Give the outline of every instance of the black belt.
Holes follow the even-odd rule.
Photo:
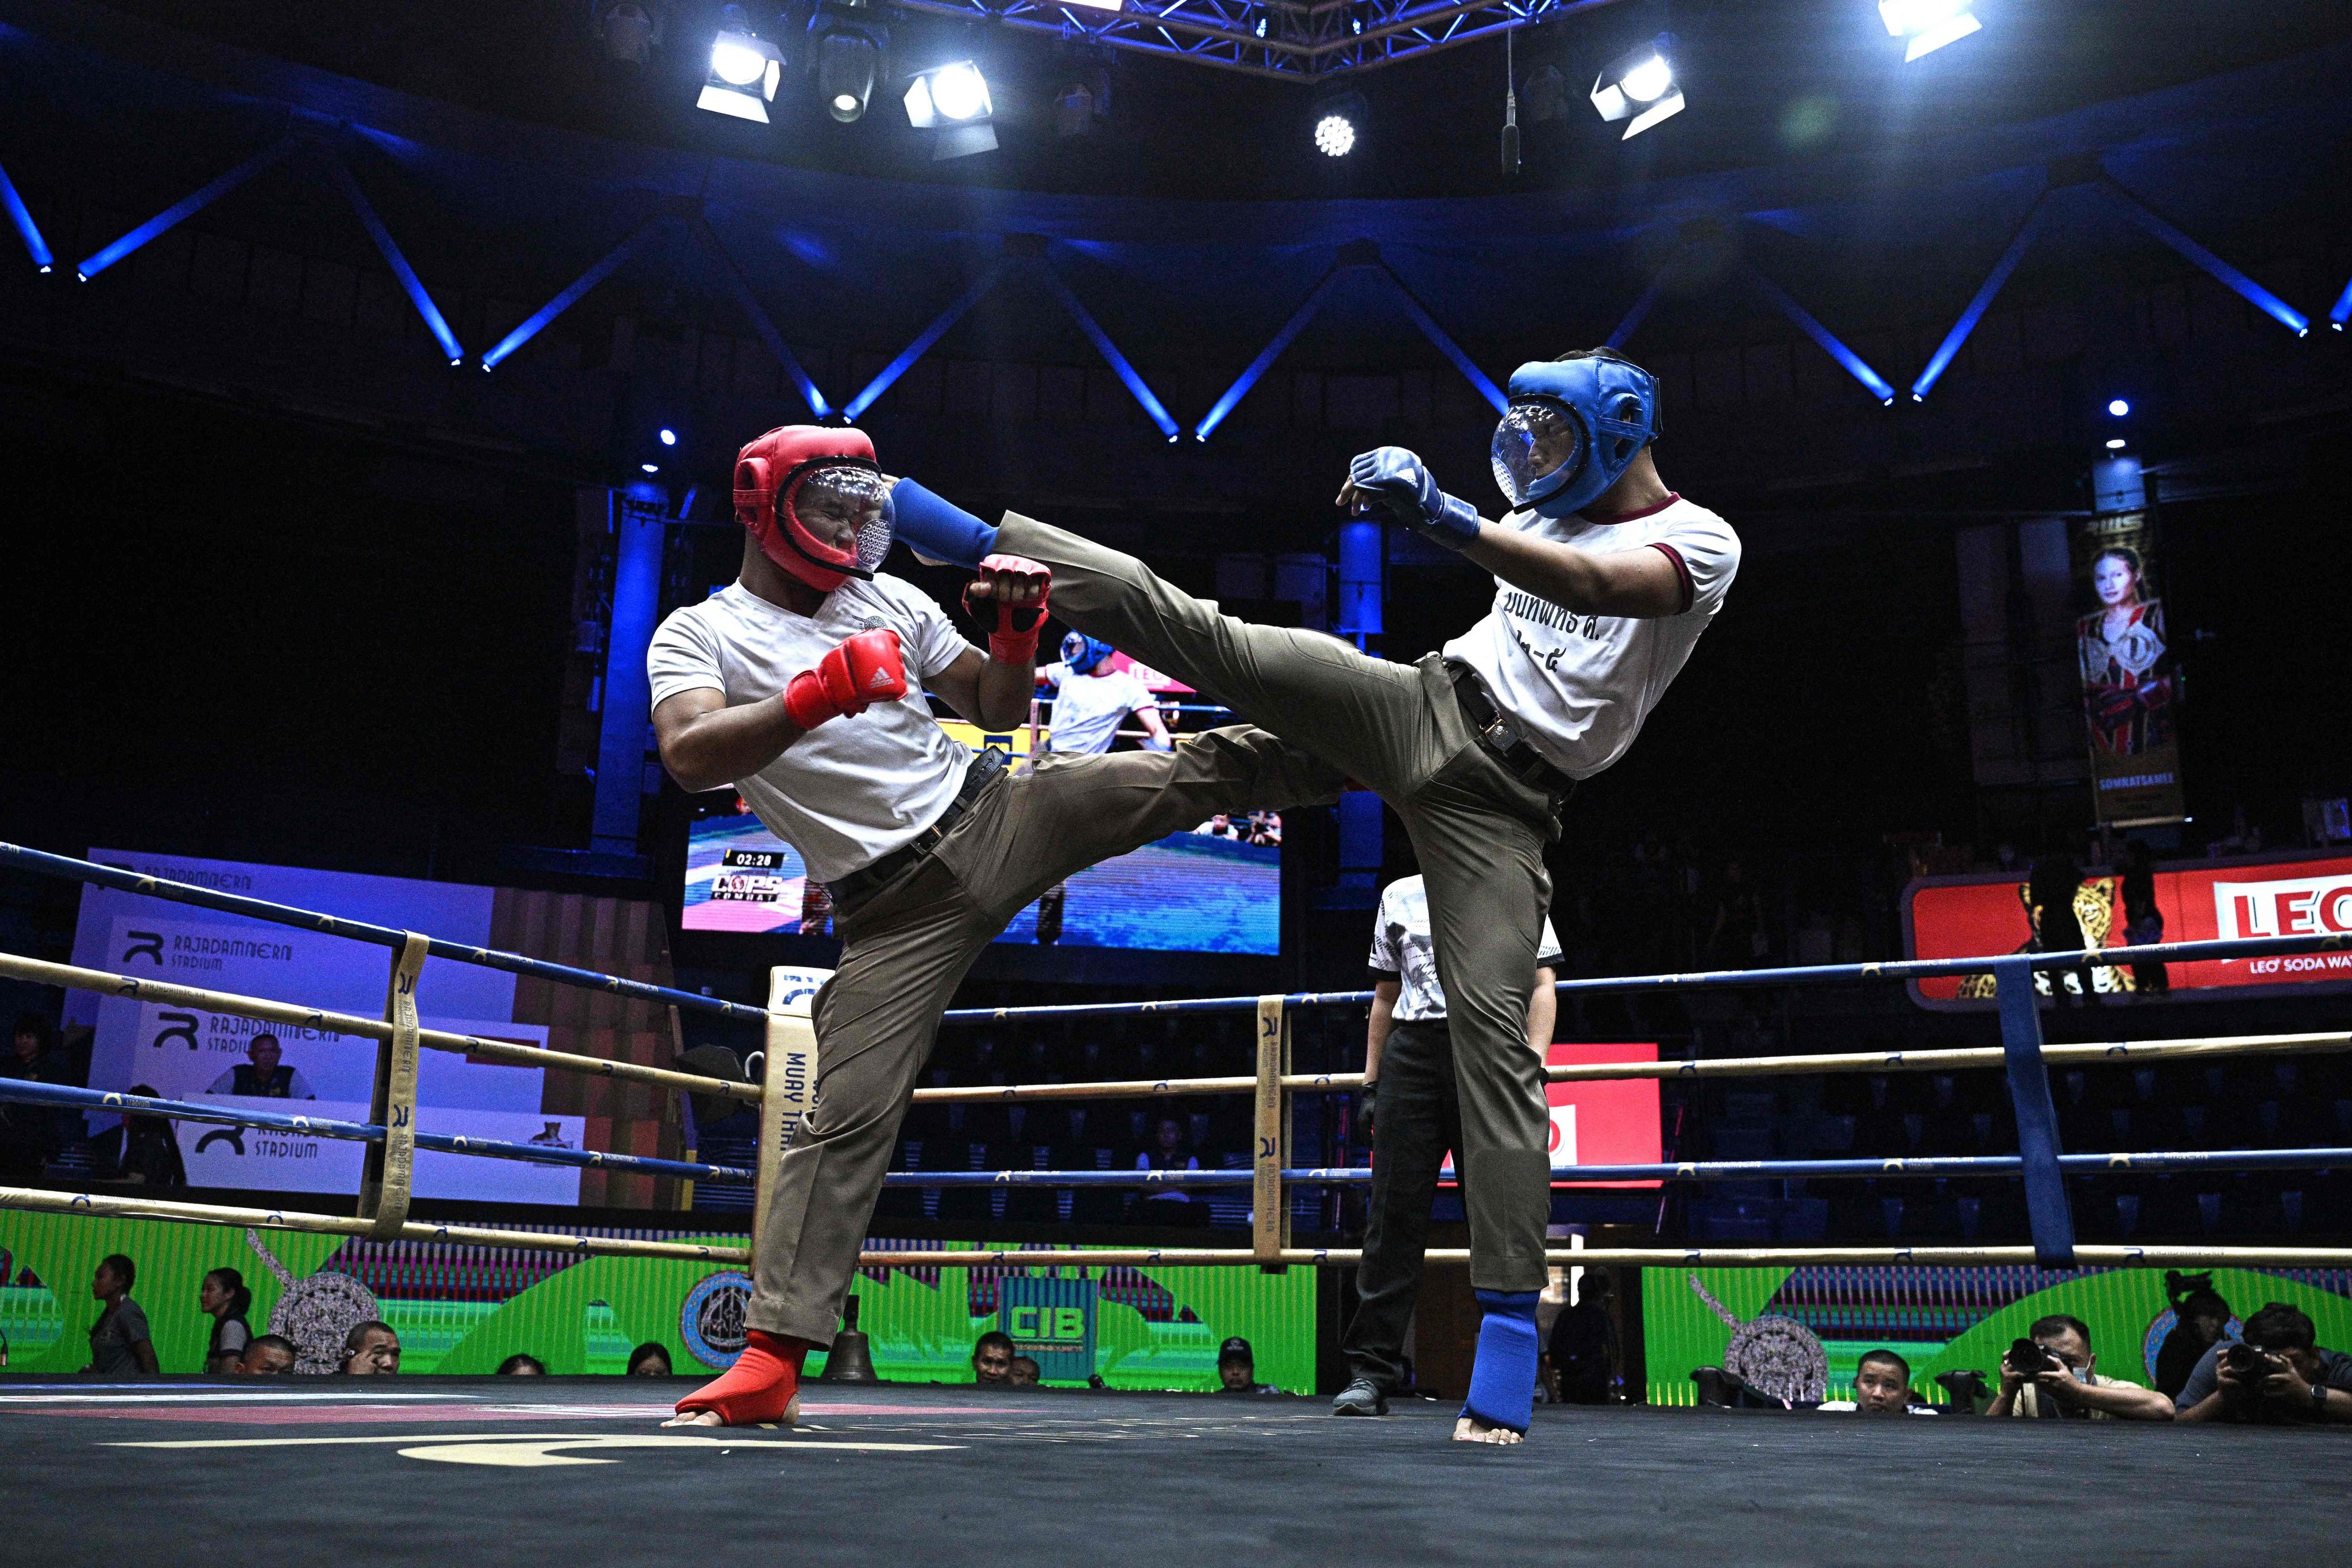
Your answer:
[[[988,784],[1008,766],[1006,752],[992,748],[981,751],[969,763],[956,795],[939,818],[901,847],[840,879],[824,884],[838,917],[848,913],[928,857],[958,823]]]
[[[1496,708],[1475,671],[1466,663],[1448,665],[1457,700],[1479,743],[1517,780],[1552,795],[1556,809],[1575,792],[1577,781],[1545,760],[1523,737],[1512,718]]]

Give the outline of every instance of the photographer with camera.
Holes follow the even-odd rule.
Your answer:
[[[2291,1305],[2273,1302],[2244,1320],[2242,1342],[2217,1343],[2199,1361],[2179,1394],[2179,1420],[2273,1424],[2352,1423],[2352,1354],[2315,1347],[2315,1329],[2309,1316]]]
[[[2000,1391],[1985,1413],[1989,1416],[2168,1421],[2175,1414],[2174,1403],[2159,1392],[2095,1373],[2087,1324],[2071,1315],[2056,1314],[2036,1321],[2029,1330],[2029,1338],[2014,1342],[2001,1362]]]

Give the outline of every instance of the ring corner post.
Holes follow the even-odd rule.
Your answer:
[[[2042,1050],[2043,1042],[2032,961],[2021,955],[1997,961],[1992,966],[2008,1081],[2017,1123],[2024,1193],[2037,1265],[2044,1269],[2074,1268],[2074,1227],[2059,1160],[2061,1146]]]
[[[1258,998],[1253,1197],[1253,1252],[1262,1272],[1279,1273],[1286,1267],[1279,1260],[1290,1243],[1290,1215],[1283,1173],[1286,1161],[1290,1098],[1281,1080],[1289,1068],[1290,1037],[1285,996],[1270,994]]]
[[[813,1098],[818,1046],[814,1026],[814,1003],[825,973],[795,967],[772,968],[764,1050],[751,1249],[755,1258],[768,1224],[782,1155],[807,1114]]]
[[[421,933],[408,932],[392,964],[384,1015],[391,1032],[379,1045],[369,1120],[383,1129],[383,1141],[370,1144],[363,1161],[358,1217],[370,1221],[373,1239],[399,1239],[407,1220],[413,1191],[416,1106],[421,1029],[415,991],[431,941]]]

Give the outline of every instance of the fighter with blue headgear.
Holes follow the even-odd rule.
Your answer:
[[[1144,563],[1013,511],[993,527],[905,479],[895,489],[897,534],[929,557],[968,563],[1002,549],[1051,567],[1056,614],[1318,756],[1381,795],[1410,833],[1430,899],[1433,942],[1444,980],[1460,1121],[1456,1149],[1472,1233],[1470,1283],[1485,1314],[1456,1440],[1516,1444],[1530,1425],[1551,1173],[1544,1066],[1526,1037],[1539,929],[1552,897],[1544,852],[1573,789],[1622,757],[1725,600],[1739,563],[1739,540],[1724,519],[1667,489],[1650,454],[1660,416],[1655,379],[1609,350],[1521,366],[1492,449],[1496,474],[1514,509],[1497,522],[1443,489],[1413,452],[1387,447],[1355,458],[1339,504],[1395,519],[1451,546],[1496,578],[1491,613],[1414,668],[1369,656],[1318,631],[1245,623],[1161,580]]]
[[[1059,649],[1062,662],[1070,673],[1082,676],[1094,674],[1100,664],[1116,651],[1108,643],[1073,630],[1064,637]]]

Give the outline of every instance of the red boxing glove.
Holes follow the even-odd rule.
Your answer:
[[[997,616],[988,639],[989,657],[1003,664],[1034,664],[1039,635],[1046,617],[1051,579],[1050,569],[1040,563],[1010,554],[991,554],[982,560],[977,570],[984,574],[1003,573],[1030,576],[1040,582],[1040,595],[1034,605],[1013,605],[993,599],[974,601],[969,585],[964,594],[965,609],[976,620],[984,620],[983,610],[992,605]]]
[[[873,702],[898,700],[909,690],[898,635],[888,629],[872,629],[849,637],[826,653],[814,668],[794,675],[782,696],[787,716],[798,729],[805,732],[832,719],[862,712]]]

